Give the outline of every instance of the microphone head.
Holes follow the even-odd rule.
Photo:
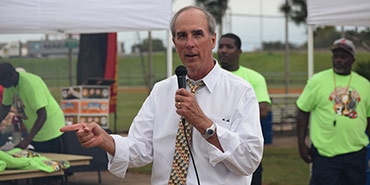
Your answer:
[[[179,65],[175,70],[175,74],[178,76],[186,76],[187,72],[187,70],[185,66],[181,65]]]

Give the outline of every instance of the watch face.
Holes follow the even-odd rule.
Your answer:
[[[210,129],[207,130],[207,135],[213,135],[213,133],[214,131]]]
[[[212,126],[206,129],[205,133],[201,136],[203,136],[203,138],[208,139],[208,138],[213,136],[215,134],[215,130],[216,128],[215,124],[212,124]]]

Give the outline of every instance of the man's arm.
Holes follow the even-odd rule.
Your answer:
[[[269,103],[267,102],[259,102],[260,116],[261,119],[266,118],[268,115],[269,107]]]
[[[367,132],[369,136],[370,134],[370,117],[368,117],[367,120]]]
[[[309,122],[310,112],[305,112],[301,110],[298,107],[297,123],[297,127],[298,145],[300,154],[302,159],[307,163],[312,162],[312,159],[309,151],[309,147],[306,144],[306,138]]]
[[[35,122],[33,126],[30,131],[29,131],[27,135],[17,146],[23,149],[27,148],[27,147],[32,141],[35,135],[37,134],[44,124],[46,120],[46,111],[45,107],[41,108],[37,111],[37,117]]]

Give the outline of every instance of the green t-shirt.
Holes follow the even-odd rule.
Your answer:
[[[350,75],[345,76],[336,74],[330,69],[318,73],[309,80],[302,93],[296,102],[299,109],[306,112],[311,112],[310,119],[310,138],[313,144],[318,150],[321,155],[330,157],[351,152],[358,151],[369,144],[369,140],[366,134],[367,121],[367,117],[370,117],[370,82],[353,71]]]
[[[258,102],[266,102],[270,104],[271,104],[271,101],[268,93],[267,86],[265,79],[261,74],[251,69],[247,68],[243,66],[239,66],[239,69],[235,71],[232,71],[232,73],[244,79],[249,82],[252,86],[254,90],[258,100]]]
[[[51,94],[49,90],[46,85],[41,78],[33,74],[25,72],[19,72],[19,82],[17,86],[13,86],[9,88],[4,88],[4,93],[2,103],[5,105],[12,105],[16,107],[20,107],[17,112],[22,112],[26,115],[26,119],[22,121],[29,131],[33,126],[37,117],[37,112],[40,108],[45,107],[47,115],[46,116],[46,120],[43,126],[33,139],[33,141],[41,142],[49,140],[57,137],[63,134],[58,130],[65,125],[64,115],[59,105]],[[17,105],[13,104],[16,103]]]

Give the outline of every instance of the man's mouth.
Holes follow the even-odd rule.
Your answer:
[[[198,56],[197,54],[185,54],[185,57],[190,58]]]
[[[224,55],[225,56],[220,56],[219,59],[221,61],[227,61],[228,59],[228,57]]]

